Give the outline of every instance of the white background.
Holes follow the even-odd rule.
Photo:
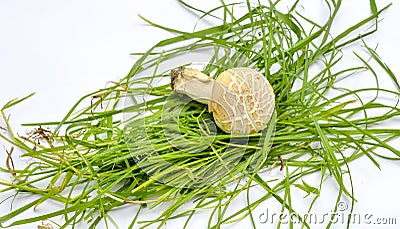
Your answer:
[[[22,123],[55,120],[59,120],[76,101],[82,96],[103,87],[108,82],[125,76],[134,62],[134,58],[130,57],[128,53],[145,51],[158,41],[174,35],[146,25],[137,15],[140,14],[151,20],[164,25],[186,31],[191,31],[197,20],[196,15],[186,10],[174,0],[154,0],[140,1],[72,0],[68,1],[42,0],[18,0],[12,1],[0,0],[0,106],[15,97],[22,97],[32,92],[38,92],[34,97],[8,111],[11,115],[11,124],[21,134],[26,130],[18,125]],[[400,224],[400,204],[398,175],[400,171],[400,162],[380,160],[381,170],[377,169],[366,157],[350,164],[358,202],[354,211],[358,213],[368,213],[378,217],[397,217],[397,228]],[[390,66],[396,75],[400,75],[398,56],[400,52],[399,42],[400,2],[394,1],[393,7],[383,14],[379,32],[367,40],[372,47],[379,43],[378,52],[386,63]],[[345,1],[333,31],[341,31],[347,26],[369,14],[368,1]],[[119,210],[114,215],[120,223],[121,228],[126,228],[135,213],[135,206]],[[323,1],[308,1],[304,11],[315,18],[324,17]],[[322,209],[325,202],[331,204],[337,187],[328,183],[316,209]],[[280,210],[274,200],[264,202],[254,213],[256,217],[267,210],[274,211]],[[196,214],[191,227],[204,228],[208,219],[207,214]],[[294,191],[293,198],[296,205],[305,207],[308,200],[302,199],[303,193]],[[4,166],[6,155],[3,148],[4,143],[0,143],[0,165]],[[396,228],[387,226],[368,225],[354,225],[354,228]],[[180,228],[179,220],[168,222],[163,228]],[[159,210],[145,211],[145,219],[157,216]],[[250,223],[245,220],[228,228],[245,228]],[[245,199],[239,197],[235,204],[239,207],[245,206]],[[9,211],[4,205],[0,205],[2,215]],[[259,228],[270,228],[271,225],[258,223]],[[380,8],[391,1],[378,1]],[[52,205],[43,204],[40,208],[51,209]],[[30,211],[26,214],[33,217],[36,212]],[[219,1],[213,1],[208,5],[216,5]],[[8,179],[5,174],[1,174],[2,178]],[[334,228],[343,228],[342,224]],[[252,195],[257,196],[257,190]],[[316,224],[313,228],[321,227]],[[32,226],[18,228],[32,228]]]

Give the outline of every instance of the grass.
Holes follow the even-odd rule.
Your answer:
[[[378,28],[379,16],[391,5],[378,9],[374,0],[370,0],[371,15],[335,36],[329,33],[335,18],[340,12],[341,1],[324,1],[331,14],[326,22],[315,22],[296,11],[299,1],[294,2],[285,13],[277,10],[278,1],[255,5],[249,2],[230,4],[221,3],[220,7],[207,11],[195,8],[182,1],[183,5],[205,17],[219,18],[221,25],[191,32],[186,32],[162,26],[142,17],[150,25],[177,34],[172,38],[160,41],[145,53],[135,53],[139,58],[127,75],[118,82],[82,97],[60,121],[25,124],[34,128],[29,136],[16,136],[8,122],[7,110],[32,96],[12,100],[0,109],[8,134],[0,134],[1,138],[24,151],[21,157],[32,158],[24,169],[14,169],[12,150],[8,151],[7,166],[1,170],[11,175],[12,181],[0,179],[4,193],[8,191],[17,198],[26,194],[36,194],[37,199],[0,217],[1,227],[22,225],[63,216],[60,228],[79,225],[83,222],[94,228],[101,223],[107,225],[116,224],[109,215],[110,211],[127,204],[136,204],[151,209],[167,202],[168,207],[159,217],[146,221],[140,221],[139,211],[130,226],[162,225],[170,219],[185,217],[187,226],[196,216],[196,212],[202,209],[212,209],[207,227],[214,228],[248,218],[255,228],[257,218],[251,212],[264,201],[273,198],[282,204],[282,210],[297,214],[306,229],[310,227],[292,205],[291,189],[299,188],[312,196],[313,200],[307,210],[311,212],[326,179],[332,176],[338,188],[334,212],[342,196],[351,198],[351,211],[355,203],[351,172],[347,163],[366,156],[379,168],[376,156],[398,161],[400,153],[390,142],[400,136],[400,130],[379,125],[399,116],[398,99],[387,103],[380,102],[383,97],[398,98],[400,86],[395,75],[380,58],[374,48],[369,47],[364,38],[372,35]],[[260,133],[244,136],[232,136],[217,129],[205,106],[172,94],[168,81],[170,69],[165,66],[190,53],[207,50],[210,59],[204,66],[204,72],[214,77],[229,67],[250,66],[259,70],[268,78],[276,93],[276,112],[268,128]],[[30,218],[20,219],[19,215],[49,200],[54,200],[63,204],[64,208]],[[377,84],[361,89],[342,88],[340,83],[358,76],[359,72],[368,72]],[[341,69],[344,48],[354,44],[362,45],[367,54],[353,53],[360,65]],[[272,181],[261,178],[264,171],[280,165],[280,157],[285,161],[285,179]],[[371,63],[377,63],[392,80],[397,91],[379,87],[380,77]],[[247,193],[247,205],[232,213],[229,209],[233,200],[242,193]],[[256,200],[249,200],[249,191],[254,185],[265,189],[265,194]],[[316,173],[322,177],[316,186],[306,183],[303,178]],[[239,6],[247,7],[247,13],[237,16],[234,9]],[[181,208],[188,202],[193,202],[194,208]],[[378,148],[384,149],[391,154],[378,154]],[[365,93],[374,94],[372,98],[364,96]],[[191,65],[189,61],[181,65]],[[332,220],[326,226],[331,226]]]

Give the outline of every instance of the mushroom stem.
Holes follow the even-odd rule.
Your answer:
[[[174,92],[178,94],[185,94],[197,101],[201,103],[206,104],[212,99],[213,93],[213,89],[215,81],[205,74],[197,70],[189,68],[181,67],[177,68],[177,70],[171,70],[171,87]]]

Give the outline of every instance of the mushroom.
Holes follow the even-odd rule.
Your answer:
[[[249,68],[232,68],[223,72],[214,80],[205,74],[197,70],[190,68],[180,67],[171,71],[171,87],[174,92],[178,94],[184,94],[201,103],[208,105],[209,112],[213,113],[214,120],[219,128],[226,133],[239,134],[250,134],[258,132],[266,128],[274,110],[275,102],[275,96],[272,88],[266,77],[256,70]]]

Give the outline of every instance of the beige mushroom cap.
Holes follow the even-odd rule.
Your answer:
[[[217,84],[214,85],[213,95],[213,99],[209,101],[209,109],[213,114],[216,124],[225,132],[239,134],[249,134],[258,132],[266,128],[274,110],[275,104],[275,96],[272,87],[266,78],[262,74],[255,70],[250,68],[232,68],[221,73],[216,80]]]

